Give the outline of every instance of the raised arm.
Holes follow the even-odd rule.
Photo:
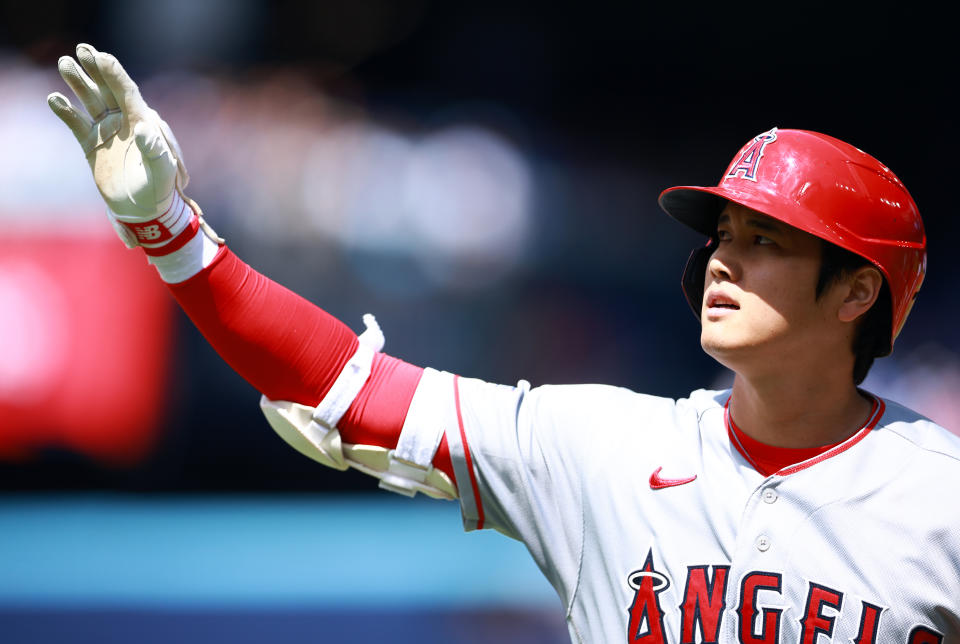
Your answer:
[[[264,396],[260,404],[274,429],[295,448],[321,463],[344,470],[349,465],[381,478],[383,486],[405,493],[420,491],[440,497],[454,498],[453,469],[444,434],[438,430],[434,444],[398,445],[424,370],[381,353],[382,335],[376,326],[359,338],[348,327],[311,303],[253,270],[237,258],[204,220],[200,207],[183,193],[189,179],[180,148],[169,126],[145,103],[137,86],[114,57],[83,43],[77,47],[77,59],[62,57],[58,69],[84,108],[80,109],[58,92],[47,97],[51,109],[74,133],[87,159],[115,230],[129,248],[141,247],[187,315],[225,361]]]

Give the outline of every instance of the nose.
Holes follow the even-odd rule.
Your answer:
[[[740,276],[740,272],[739,263],[726,246],[718,246],[709,259],[707,265],[707,277],[725,281],[737,281]]]

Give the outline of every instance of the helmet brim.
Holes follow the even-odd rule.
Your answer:
[[[659,197],[658,202],[661,208],[671,217],[707,237],[715,237],[718,217],[727,202],[733,202],[764,212],[764,206],[771,206],[754,194],[746,193],[719,186],[710,187],[702,186],[676,186],[664,190]]]

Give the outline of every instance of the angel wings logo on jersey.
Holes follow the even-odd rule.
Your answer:
[[[680,607],[680,644],[717,643],[724,615],[730,565],[688,565]],[[790,612],[801,615],[799,644],[809,644],[832,640],[836,621],[845,610],[859,610],[859,630],[853,644],[879,644],[880,622],[886,608],[864,601],[844,601],[844,593],[809,580],[805,605]],[[672,586],[669,575],[656,569],[651,548],[642,567],[627,574],[627,584],[634,593],[628,612],[627,642],[631,644],[667,644],[665,621],[668,617],[661,602],[661,594]],[[761,593],[779,595],[783,587],[783,574],[775,572],[753,571],[746,574],[739,584],[736,633],[740,644],[780,644],[784,607],[769,607],[759,601]],[[905,644],[943,644],[943,635],[927,627],[918,625],[912,629]]]

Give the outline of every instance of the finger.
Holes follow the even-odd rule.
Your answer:
[[[97,66],[96,60],[97,50],[89,44],[81,43],[76,48],[77,59],[85,71],[100,90],[100,94],[108,110],[119,109],[118,101],[106,84]]]
[[[76,109],[65,96],[56,92],[48,96],[47,101],[52,110],[68,127],[82,145],[87,137],[88,137],[93,125],[92,120],[85,114]]]
[[[63,79],[72,90],[94,120],[101,118],[107,109],[96,85],[76,63],[71,57],[63,56],[58,60],[58,69]]]
[[[106,85],[119,103],[121,109],[127,119],[138,120],[145,118],[148,108],[141,95],[138,87],[113,55],[99,52],[95,56],[96,65]]]

